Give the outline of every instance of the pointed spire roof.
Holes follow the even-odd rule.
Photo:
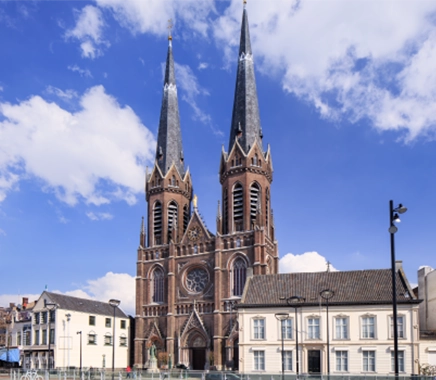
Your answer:
[[[162,102],[159,126],[156,153],[156,161],[165,176],[173,161],[181,176],[185,175],[185,171],[180,124],[177,90],[175,77],[174,62],[172,50],[172,39],[169,35],[169,42],[165,73],[164,85]]]
[[[257,139],[262,146],[262,132],[260,120],[257,93],[253,59],[250,38],[247,11],[244,2],[240,41],[239,56],[232,120],[229,144],[229,153],[237,137],[246,154]]]

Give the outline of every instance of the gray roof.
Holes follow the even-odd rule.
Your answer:
[[[239,136],[239,142],[246,154],[257,139],[262,145],[262,133],[259,112],[254,66],[251,47],[247,11],[244,6],[241,31],[239,57],[234,102],[229,144],[229,153],[235,143],[235,138]]]
[[[298,273],[291,273],[253,276],[248,282],[240,306],[253,307],[262,307],[282,305],[287,302],[279,298],[284,297],[300,296],[306,298],[302,305],[318,305],[321,299],[323,303],[327,302],[320,297],[320,292],[325,289],[333,290],[335,294],[329,301],[329,305],[386,304],[392,304],[391,269],[379,269],[377,270],[344,271],[328,272]],[[412,292],[402,271],[396,271],[397,300],[399,304],[420,302]]]
[[[182,177],[185,172],[180,124],[178,101],[173,56],[171,39],[169,42],[165,73],[164,85],[162,102],[157,142],[156,157],[157,162],[164,176],[172,165],[173,161]]]
[[[114,311],[112,306],[107,302],[103,302],[94,300],[75,297],[70,296],[56,293],[48,292],[44,292],[52,302],[57,304],[59,308],[66,310],[82,312],[90,314],[95,314],[102,315],[113,316]],[[121,318],[128,318],[128,316],[117,306],[115,316]]]

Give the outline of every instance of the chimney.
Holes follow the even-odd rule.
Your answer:
[[[28,304],[28,299],[27,297],[23,297],[22,300],[22,305],[23,309],[26,309]]]

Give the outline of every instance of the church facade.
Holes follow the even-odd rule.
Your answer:
[[[217,215],[216,229],[214,233],[207,229],[199,214],[191,176],[184,159],[171,37],[169,41],[158,135],[155,164],[146,177],[147,222],[142,224],[137,260],[135,342],[135,365],[142,369],[148,367],[149,349],[154,343],[159,359],[171,366],[182,363],[192,369],[225,368],[237,369],[239,362],[238,341],[239,337],[235,306],[241,299],[246,279],[253,275],[274,274],[278,272],[278,254],[271,203],[272,164],[270,148],[264,149],[262,128],[260,121],[254,67],[245,5],[242,20],[235,93],[228,151],[222,150],[219,173],[222,197]]]

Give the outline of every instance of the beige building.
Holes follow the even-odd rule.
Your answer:
[[[285,371],[292,374],[297,372],[296,339],[298,337],[299,373],[327,373],[329,368],[331,374],[394,374],[393,312],[392,308],[391,269],[335,272],[296,273],[261,276],[254,276],[248,280],[239,309],[239,333],[240,371],[247,373],[280,373],[282,345],[281,323],[274,314],[281,312],[289,317],[283,321],[284,333],[283,338]],[[402,269],[397,269],[398,331],[399,342],[398,347],[399,371],[404,374],[419,373],[419,301],[414,295]],[[330,295],[327,319],[327,300],[320,295]]]

